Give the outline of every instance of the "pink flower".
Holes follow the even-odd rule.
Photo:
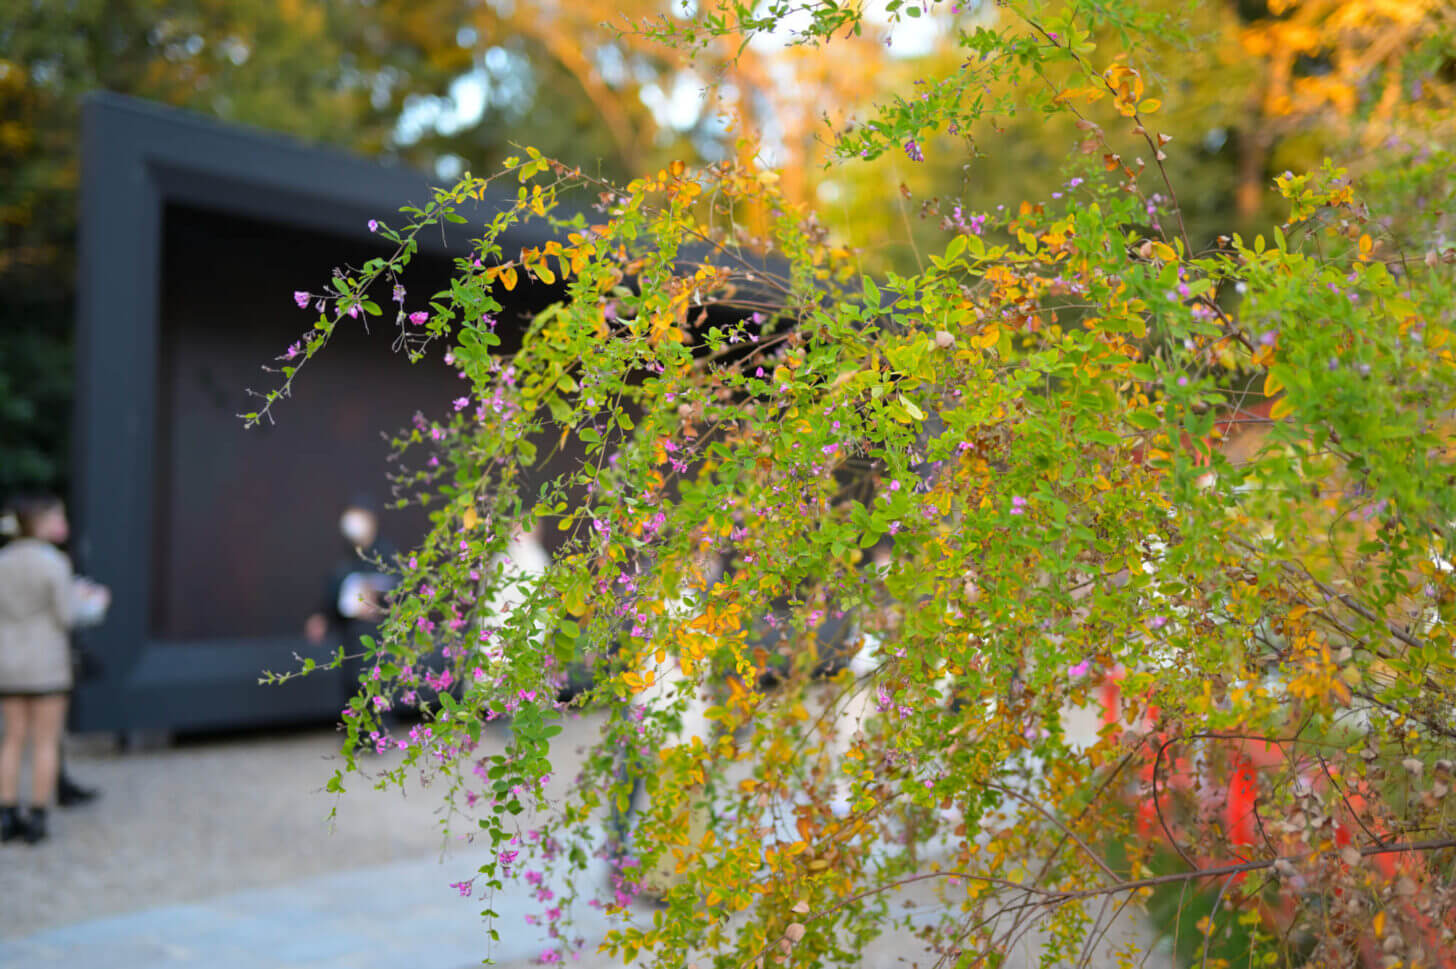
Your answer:
[[[300,309],[306,309],[311,296],[305,291],[295,291],[293,297],[296,304]]]
[[[376,232],[379,226],[378,221],[371,219],[368,222],[368,227],[370,232]]]
[[[1081,677],[1086,675],[1090,668],[1090,660],[1083,660],[1083,661],[1069,668],[1068,672],[1071,677]]]
[[[409,314],[409,321],[416,326],[422,325],[428,321],[428,314],[424,311],[415,311]]]
[[[454,410],[458,412],[466,408],[469,404],[469,399],[463,396],[453,401]]]

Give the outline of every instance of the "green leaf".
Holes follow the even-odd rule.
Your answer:
[[[1127,418],[1128,423],[1141,430],[1149,430],[1161,426],[1163,420],[1156,414],[1149,411],[1133,411],[1128,413]]]
[[[873,279],[866,275],[863,279],[863,289],[865,304],[871,310],[876,311],[880,308],[881,302],[881,296],[879,288]]]

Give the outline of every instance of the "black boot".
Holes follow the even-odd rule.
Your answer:
[[[33,806],[25,822],[25,828],[22,836],[26,843],[33,845],[47,838],[46,808]]]
[[[5,805],[0,807],[0,842],[9,842],[22,836],[25,831],[25,823],[16,805]]]
[[[58,806],[63,808],[75,806],[91,802],[100,796],[100,790],[84,787],[76,783],[64,773],[60,774],[57,784],[57,800]]]

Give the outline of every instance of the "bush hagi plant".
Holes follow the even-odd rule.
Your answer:
[[[569,913],[590,902],[621,918],[604,948],[664,965],[854,965],[868,940],[904,922],[938,964],[983,965],[1037,930],[1053,964],[1087,961],[1122,908],[1203,901],[1193,953],[1272,964],[1440,965],[1452,962],[1456,657],[1452,644],[1456,370],[1452,365],[1451,153],[1436,139],[1451,127],[1438,53],[1424,40],[1391,66],[1424,78],[1398,136],[1352,162],[1280,177],[1289,219],[1258,238],[1187,239],[1161,161],[1178,144],[1157,125],[1156,64],[1139,64],[1139,38],[1177,27],[1131,2],[1003,5],[992,19],[939,3],[891,5],[894,16],[942,17],[965,53],[960,65],[833,134],[842,165],[887,152],[994,154],[994,118],[1014,112],[1075,112],[1079,131],[1059,191],[993,211],[947,215],[947,241],[913,273],[868,273],[813,213],[779,197],[774,173],[743,161],[671,167],[618,187],[528,151],[491,178],[469,176],[378,233],[394,250],[298,299],[321,310],[250,423],[264,419],[336,328],[382,313],[375,287],[396,286],[398,332],[410,355],[443,352],[470,392],[402,436],[400,486],[429,504],[434,529],[400,564],[403,587],[373,658],[379,669],[346,711],[349,769],[362,749],[396,743],[408,753],[384,783],[421,770],[449,778],[447,798],[500,852],[471,886],[487,894],[550,864],[581,871],[608,848],[604,818],[647,789],[614,893],[582,878],[572,896],[542,902],[561,959],[575,946]],[[541,805],[567,665],[590,662],[595,686],[572,702],[607,709],[600,743],[544,826],[522,831],[517,816]],[[402,287],[418,236],[506,183],[515,193],[459,259],[450,288],[421,301]],[[790,4],[704,3],[696,15],[643,26],[679,46],[770,30]],[[504,616],[491,612],[512,530],[541,522],[563,533],[565,545]],[[497,353],[502,292],[563,280],[566,295],[530,321],[518,353]],[[795,43],[821,44],[866,27],[855,4],[803,3]],[[375,708],[402,685],[439,696],[406,740],[379,733]],[[1067,712],[1094,705],[1113,681],[1121,704],[1098,735],[1069,733]],[[505,253],[501,234],[527,219],[550,222],[560,241]],[[633,921],[632,883],[666,871],[661,914]],[[934,885],[943,903],[931,920],[902,913],[900,891]],[[480,757],[483,724],[504,715],[513,723],[508,751]],[[696,703],[713,726],[706,738],[680,719]]]

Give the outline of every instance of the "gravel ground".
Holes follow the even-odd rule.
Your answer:
[[[134,753],[116,753],[108,743],[82,740],[69,747],[68,768],[76,778],[105,792],[99,802],[51,814],[53,837],[39,846],[5,845],[0,851],[0,939],[89,919],[286,883],[298,879],[396,862],[437,858],[453,847],[441,833],[433,793],[419,789],[375,791],[356,776],[343,799],[322,790],[336,765],[339,736],[329,728],[190,741],[171,747]],[[391,756],[372,759],[383,767],[397,762]],[[505,734],[497,732],[487,742],[502,745]]]
[[[440,828],[438,792],[420,789],[377,791],[355,777],[342,800],[322,790],[334,768],[339,736],[329,729],[198,739],[149,751],[119,753],[105,740],[81,738],[70,746],[70,769],[77,778],[106,792],[98,803],[54,814],[54,838],[35,848],[9,844],[0,849],[0,961],[5,969],[44,969],[54,965],[155,969],[234,965],[250,969],[361,969],[408,964],[435,969],[459,969],[486,954],[476,903],[461,899],[448,885],[475,872],[483,849],[447,838]],[[534,903],[515,897],[497,900],[505,942],[498,953],[505,965],[528,966],[540,942],[521,919]],[[594,730],[598,718],[587,715],[556,738],[555,792],[576,772],[569,761]],[[862,954],[865,967],[907,965],[924,951],[918,941],[902,935],[879,939]],[[1109,938],[1152,940],[1142,923],[1123,919]],[[1032,937],[1008,966],[1034,966],[1038,940]],[[903,900],[933,918],[934,902],[923,888]],[[574,965],[594,969],[618,963],[586,955]],[[506,737],[497,729],[482,744],[498,750]],[[596,941],[603,926],[591,920],[581,928]],[[396,754],[371,759],[380,768],[397,764]],[[1110,951],[1091,964],[1114,966]],[[1172,966],[1161,953],[1146,965]],[[653,911],[643,906],[640,919],[650,923]]]

